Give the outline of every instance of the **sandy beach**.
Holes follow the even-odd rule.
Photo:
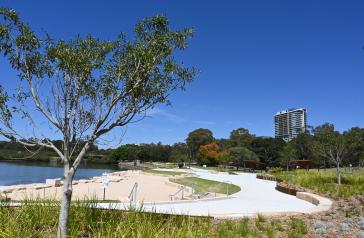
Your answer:
[[[109,182],[105,195],[105,200],[118,200],[124,202],[129,201],[128,195],[129,195],[136,181],[138,184],[137,200],[140,202],[153,202],[170,201],[170,195],[176,193],[179,189],[179,185],[169,182],[169,176],[145,173],[139,170],[135,171],[130,170],[128,171],[123,171],[110,173],[105,175],[88,179],[76,180],[73,183],[73,200],[92,199],[102,200],[104,190],[102,186],[102,179],[106,178]],[[48,183],[42,183],[21,185],[5,186],[0,187],[1,194],[13,200],[23,200],[27,198],[35,199],[36,198],[59,199],[62,188],[62,186],[55,186],[54,181],[48,181]]]

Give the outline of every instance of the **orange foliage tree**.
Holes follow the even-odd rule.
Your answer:
[[[216,164],[217,162],[217,158],[219,154],[219,147],[216,141],[214,141],[210,143],[205,145],[200,146],[198,153],[198,162],[202,164]]]

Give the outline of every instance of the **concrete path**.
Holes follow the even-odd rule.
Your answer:
[[[257,213],[267,214],[284,213],[299,213],[314,210],[316,206],[310,203],[290,195],[285,194],[275,190],[276,182],[256,179],[256,174],[250,173],[239,173],[238,175],[218,174],[212,173],[205,170],[197,169],[193,169],[193,173],[197,174],[201,178],[219,181],[228,181],[241,187],[241,191],[232,195],[228,199],[205,200],[193,201],[171,202],[155,204],[144,204],[142,208],[146,211],[154,211],[159,213],[178,214],[185,214],[199,216],[232,217],[254,216]],[[120,204],[100,204],[100,207],[105,208],[111,207],[117,209],[125,209],[129,204],[118,203]]]

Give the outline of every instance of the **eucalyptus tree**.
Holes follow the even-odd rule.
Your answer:
[[[286,144],[283,148],[283,149],[280,154],[281,156],[281,161],[286,167],[286,169],[288,172],[291,161],[297,157],[297,151],[294,143],[293,144],[293,141],[286,143]]]
[[[250,134],[248,129],[243,128],[239,128],[230,132],[230,140],[233,145],[233,146],[237,147],[241,146],[250,147],[250,145],[254,138],[254,135]]]
[[[286,143],[283,139],[277,138],[255,137],[251,144],[252,151],[253,151],[259,156],[260,162],[269,167],[279,166],[279,160],[281,152],[283,149]]]
[[[326,158],[335,165],[336,169],[337,178],[337,182],[340,186],[341,182],[341,171],[340,167],[347,154],[347,146],[345,140],[345,138],[340,132],[336,131],[333,124],[326,123],[320,126],[319,126],[314,129],[315,145],[314,143],[315,149],[321,157]]]
[[[246,167],[245,162],[246,161],[248,160],[259,161],[259,157],[254,152],[249,149],[245,147],[232,147],[228,150],[231,159],[236,162],[238,171],[239,167]]]
[[[196,159],[199,150],[202,145],[206,145],[212,143],[214,139],[213,134],[209,129],[199,128],[189,133],[187,138],[186,139],[186,143],[188,147],[189,155],[189,168],[190,166],[192,161]]]
[[[361,161],[364,157],[364,128],[354,127],[343,133],[347,147],[348,155],[348,162],[354,165],[360,166],[361,165]]]
[[[176,61],[174,55],[176,51],[186,49],[188,40],[194,35],[192,29],[188,28],[175,31],[170,28],[168,18],[160,15],[144,19],[136,24],[134,40],[128,40],[124,34],[120,34],[115,40],[101,40],[90,35],[86,37],[77,36],[69,40],[56,40],[48,35],[40,37],[26,24],[22,22],[15,11],[11,9],[0,8],[0,52],[4,54],[19,76],[18,86],[12,90],[1,88],[0,104],[1,134],[7,138],[28,147],[40,146],[53,149],[58,155],[63,163],[64,173],[58,231],[58,237],[67,237],[69,210],[73,191],[72,182],[78,167],[88,150],[99,139],[111,131],[143,118],[146,111],[156,105],[169,103],[168,96],[176,89],[185,89],[186,84],[192,81],[197,72],[194,68],[189,68]],[[42,129],[60,137],[63,142],[61,147],[56,146],[42,133]],[[33,133],[31,138],[22,134],[20,129],[24,124],[31,125]],[[78,141],[84,141],[83,146],[78,146]]]

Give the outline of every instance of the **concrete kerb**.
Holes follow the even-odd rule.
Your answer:
[[[302,213],[310,214],[315,213],[326,211],[330,210],[333,202],[329,199],[318,195],[306,192],[297,192],[297,193],[296,197],[299,199],[304,200],[313,204],[317,206],[308,210],[303,211]]]
[[[205,198],[189,200],[183,200],[173,201],[155,202],[147,202],[139,204],[141,205],[160,205],[177,204],[185,204],[192,203],[203,202],[212,201],[223,200],[227,200],[235,198],[236,197],[230,196],[224,196],[226,197],[221,197]]]

